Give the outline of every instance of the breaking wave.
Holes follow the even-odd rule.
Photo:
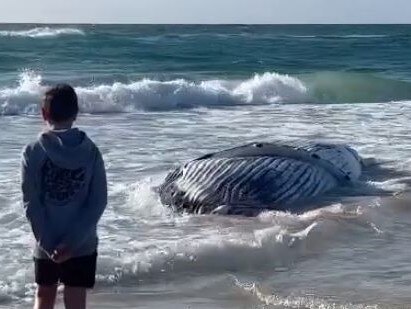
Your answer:
[[[81,111],[87,113],[103,113],[130,112],[142,110],[151,111],[164,111],[191,108],[245,105],[284,104],[307,103],[364,103],[402,101],[411,99],[411,84],[404,81],[386,79],[366,74],[333,72],[325,72],[303,75],[296,77],[268,72],[263,74],[257,74],[246,80],[213,80],[193,81],[182,79],[163,81],[151,79],[143,79],[127,83],[117,82],[86,87],[80,86],[76,88],[79,98]],[[41,75],[31,71],[25,71],[20,74],[17,86],[0,89],[0,115],[38,114],[40,98],[48,86],[43,83]]]
[[[0,37],[21,37],[38,38],[51,37],[55,37],[63,35],[85,35],[84,31],[74,28],[59,28],[41,27],[38,27],[27,30],[20,30],[0,31]]]

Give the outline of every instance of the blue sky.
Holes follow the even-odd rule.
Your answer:
[[[54,22],[69,23],[206,23],[411,23],[411,0],[1,0],[0,22],[39,22],[50,23]]]

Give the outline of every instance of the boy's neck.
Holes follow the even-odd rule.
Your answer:
[[[62,130],[68,130],[72,128],[73,124],[73,122],[63,122],[59,123],[48,123],[50,129],[53,130],[57,131]]]

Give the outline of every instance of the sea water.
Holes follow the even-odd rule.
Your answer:
[[[96,286],[89,299],[94,308],[411,308],[411,253],[409,249],[411,230],[410,186],[411,128],[411,26],[274,26],[80,25],[0,25],[0,308],[30,308],[33,298],[33,266],[31,254],[32,236],[21,205],[19,170],[21,148],[45,128],[39,115],[39,102],[47,86],[65,81],[76,87],[82,111],[78,123],[101,148],[106,163],[109,186],[109,204],[100,224],[100,244]],[[302,142],[307,140],[346,143],[357,149],[364,160],[364,175],[357,185],[319,201],[322,207],[302,214],[267,212],[252,218],[203,215],[178,215],[161,205],[155,190],[167,173],[178,164],[210,152],[255,141]]]

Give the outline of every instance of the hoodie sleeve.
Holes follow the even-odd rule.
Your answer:
[[[84,243],[96,227],[107,205],[107,183],[104,162],[100,152],[97,148],[96,160],[94,166],[93,175],[90,182],[89,193],[86,203],[81,209],[77,219],[68,232],[62,239],[61,243],[67,246],[72,251],[74,251]]]
[[[31,165],[29,151],[30,147],[26,147],[23,151],[21,165],[21,185],[23,197],[23,205],[25,210],[25,214],[31,226],[35,238],[39,247],[48,255],[50,255],[54,249],[54,240],[51,231],[48,230],[47,217],[46,210],[40,199],[40,189],[37,184],[37,176],[33,172],[33,168]]]

